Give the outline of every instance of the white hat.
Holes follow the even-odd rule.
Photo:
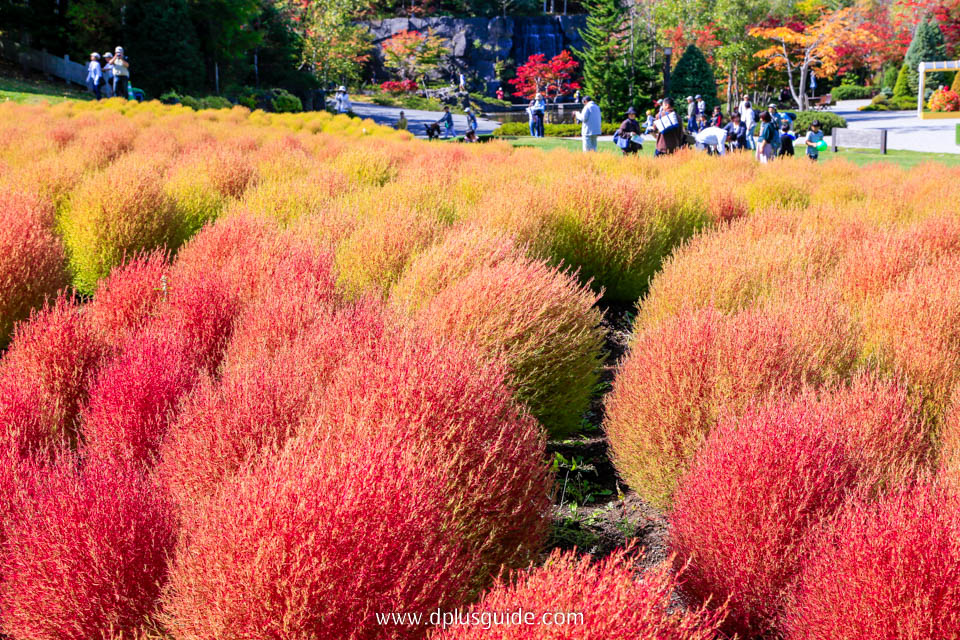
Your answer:
[[[106,59],[111,59],[113,56],[113,54],[108,51],[103,54],[103,57]]]
[[[465,109],[465,113],[470,113],[471,111],[472,110],[468,107],[466,108]]]
[[[117,46],[115,49],[115,53],[122,54],[124,53],[124,50],[122,46]]]
[[[101,59],[100,58],[100,54],[97,52],[93,52],[89,55],[91,55],[91,57],[97,60]]]
[[[340,92],[346,92],[346,87],[342,85],[338,88],[339,93]]]

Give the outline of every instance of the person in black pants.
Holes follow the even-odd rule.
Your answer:
[[[738,112],[734,111],[730,116],[731,121],[725,125],[724,129],[727,133],[727,142],[730,144],[731,150],[742,150],[748,148],[747,141],[747,131],[746,127],[741,120],[741,116]]]
[[[617,132],[617,137],[626,141],[625,146],[620,146],[623,155],[635,154],[642,148],[642,144],[631,140],[633,136],[640,136],[641,132],[640,123],[636,120],[637,113],[634,107],[630,107],[626,114],[626,118],[621,124]]]

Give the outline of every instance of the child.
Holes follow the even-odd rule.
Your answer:
[[[655,132],[654,119],[654,110],[647,110],[646,115],[646,119],[644,125],[644,134],[650,134]]]
[[[793,157],[795,153],[793,141],[797,138],[794,134],[790,132],[790,122],[788,119],[784,119],[781,124],[780,145],[778,156],[780,157],[789,156]]]
[[[811,123],[810,130],[807,134],[805,143],[806,145],[806,156],[817,163],[819,155],[819,151],[818,146],[820,142],[824,140],[824,135],[820,127],[821,126],[819,120],[814,119]]]

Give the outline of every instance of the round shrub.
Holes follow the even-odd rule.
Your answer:
[[[828,298],[803,300],[766,309],[748,309],[727,317],[712,308],[683,312],[637,334],[625,359],[619,365],[611,394],[607,397],[605,426],[614,462],[621,477],[646,500],[662,508],[669,505],[677,480],[712,428],[723,413],[738,413],[755,401],[796,393],[806,385],[818,386],[845,379],[858,356],[859,334],[845,311]]]
[[[141,256],[113,269],[107,277],[100,281],[95,296],[84,308],[84,315],[89,324],[102,338],[105,342],[115,349],[119,348],[129,337],[140,330],[152,315],[157,305],[169,295],[169,279],[170,265],[165,251],[159,250]]]
[[[580,285],[575,275],[552,268],[543,262],[514,257],[492,266],[481,266],[440,292],[418,315],[418,322],[445,337],[471,340],[476,343],[491,361],[502,358],[510,369],[509,379],[518,400],[527,406],[552,437],[561,437],[577,429],[596,389],[603,345],[602,313],[594,307],[599,297],[586,286]]]
[[[396,308],[408,313],[416,312],[442,291],[467,275],[476,267],[492,267],[507,259],[519,256],[521,250],[510,236],[473,225],[468,225],[450,233],[440,242],[425,250],[411,261],[390,293],[390,302]]]
[[[821,125],[821,130],[826,135],[830,135],[834,128],[847,128],[847,122],[843,117],[833,113],[820,111],[801,111],[796,114],[796,118],[793,122],[793,129],[800,135],[806,134],[810,128],[810,123],[815,119],[820,121]]]
[[[174,250],[177,237],[176,211],[172,201],[164,192],[161,177],[163,170],[147,159],[127,156],[110,167],[108,175],[94,174],[85,179],[71,196],[69,208],[62,217],[64,240],[68,249],[74,285],[79,291],[89,294],[95,290],[99,280],[108,274],[112,268],[142,252],[166,246]]]
[[[904,638],[928,639],[957,637],[960,633],[960,535],[957,497],[941,489],[921,485],[888,496],[872,503],[855,502],[849,505],[821,536],[821,542],[807,560],[786,612],[785,637],[791,640],[834,638],[892,640]]]
[[[678,566],[687,566],[683,588],[697,602],[729,605],[726,629],[749,638],[770,633],[782,611],[784,594],[808,550],[807,530],[834,512],[843,502],[858,473],[841,441],[831,436],[813,408],[802,403],[795,406],[775,406],[747,412],[741,419],[726,420],[714,431],[679,484],[670,521],[670,538]]]
[[[52,305],[34,314],[29,321],[18,325],[12,344],[0,363],[0,425],[0,429],[21,430],[21,446],[31,450],[44,450],[59,444],[76,445],[80,414],[86,402],[94,373],[106,354],[106,347],[81,313],[81,308],[73,299],[61,297]]]
[[[579,557],[574,553],[553,552],[542,567],[530,569],[514,576],[512,583],[499,582],[479,603],[459,613],[459,620],[472,623],[458,625],[454,619],[445,630],[442,620],[438,632],[431,636],[437,640],[608,640],[612,638],[633,638],[643,640],[712,640],[718,637],[718,627],[724,613],[700,608],[685,609],[674,604],[672,598],[682,577],[678,577],[665,568],[651,569],[636,576],[633,554],[619,550],[593,564],[589,556]],[[504,616],[519,609],[535,615],[533,624],[504,624]],[[568,618],[566,614],[582,614],[582,618]]]
[[[475,355],[454,344],[440,345],[418,336],[395,333],[374,348],[348,357],[334,380],[323,391],[318,416],[277,455],[263,457],[242,467],[202,510],[192,514],[184,523],[188,533],[175,558],[166,604],[168,626],[177,637],[219,638],[225,628],[240,637],[374,638],[384,633],[374,620],[377,611],[426,611],[457,605],[502,565],[515,566],[529,561],[545,533],[549,481],[542,457],[544,443],[534,423],[518,414],[502,381],[503,369],[484,365]],[[397,630],[393,637],[422,637],[427,628],[411,627]]]
[[[32,310],[38,308],[48,299],[55,297],[58,291],[68,284],[64,248],[58,236],[53,233],[53,210],[51,206],[42,202],[37,198],[0,189],[0,345],[6,344],[9,340],[15,324],[28,316]]]
[[[176,528],[169,508],[157,489],[139,474],[126,468],[89,464],[80,472],[69,457],[40,478],[34,496],[25,501],[7,529],[8,538],[0,559],[3,580],[0,584],[0,606],[3,632],[11,637],[44,640],[86,640],[99,637],[134,636],[144,625],[155,608],[167,571],[167,558],[173,548]]]

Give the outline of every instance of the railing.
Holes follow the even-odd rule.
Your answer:
[[[10,40],[0,39],[0,57],[4,58],[19,65],[26,70],[36,70],[51,76],[84,86],[87,72],[86,65],[71,61],[68,55],[61,57],[54,56],[42,51],[29,48]]]

